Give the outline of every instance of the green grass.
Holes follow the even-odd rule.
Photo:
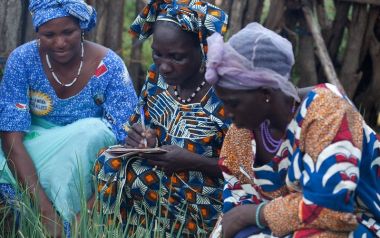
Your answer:
[[[152,233],[155,238],[165,237],[164,232],[157,229],[163,217],[150,218],[150,220],[146,214],[144,218],[148,220],[145,225],[141,225],[137,231],[130,233],[131,227],[129,223],[125,224],[125,228],[118,222],[119,212],[118,214],[120,204],[116,204],[115,213],[112,217],[96,210],[103,210],[94,208],[89,214],[86,208],[86,203],[85,199],[82,199],[82,207],[80,221],[71,221],[71,237],[75,238],[78,237],[84,238],[89,237],[99,238],[114,237],[130,237],[134,238],[145,237],[151,237]],[[36,208],[37,200],[32,203],[29,197],[23,193],[15,204],[14,206],[20,213],[19,226],[16,227],[15,215],[9,206],[0,206],[0,238],[5,237],[48,237],[48,233],[45,229],[40,220],[40,213]],[[172,233],[171,237],[177,237],[180,235]],[[185,207],[183,210],[184,214],[188,211]],[[180,227],[184,227],[182,223]],[[63,233],[61,237],[65,237]],[[110,218],[111,222],[108,222]]]

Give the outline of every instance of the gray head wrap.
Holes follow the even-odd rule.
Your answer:
[[[280,90],[286,94],[300,101],[297,91],[293,84],[289,80],[290,73],[294,62],[294,58],[291,43],[283,37],[257,23],[251,23],[230,38],[228,42],[224,43],[222,35],[215,33],[207,39],[209,47],[207,55],[208,59],[205,78],[212,85],[216,84],[221,87],[238,90],[255,89],[262,87],[267,87]]]

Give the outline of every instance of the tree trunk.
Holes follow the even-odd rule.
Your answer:
[[[380,89],[380,66],[379,68],[380,62],[380,43],[379,38],[376,38],[373,34],[372,37],[370,45],[370,53],[372,61],[373,73],[371,90],[373,91],[371,93],[374,97],[374,106],[375,110],[376,122],[375,126],[376,126],[378,131],[380,128],[380,97],[379,93]],[[379,20],[379,24],[380,26],[380,22]]]
[[[116,52],[116,53],[121,54],[122,48],[122,39],[124,16],[124,5],[125,1],[98,0],[91,0],[87,2],[89,3],[96,9],[97,13],[97,27],[88,34],[89,39],[110,48]]]
[[[27,42],[32,40],[36,38],[36,32],[35,32],[32,20],[32,17],[28,10],[25,15],[24,13],[24,23],[22,31],[23,31],[22,36],[22,42]]]
[[[369,54],[371,62],[372,62],[371,67],[364,67],[372,71],[370,74],[371,80],[367,80],[370,82],[362,93],[357,96],[356,100],[356,104],[360,105],[361,111],[365,111],[364,115],[367,123],[378,131],[380,131],[380,97],[379,93],[380,89],[380,33],[375,29],[380,28],[380,17],[378,16],[373,28],[368,32],[370,38],[369,45]],[[368,64],[364,65],[367,66]]]
[[[138,40],[139,39],[133,39],[132,42],[132,47],[130,56],[131,58],[128,68],[129,71],[132,79],[133,79],[135,89],[138,94],[139,94],[141,90],[145,80],[145,73],[146,73],[142,66],[143,66],[142,61],[142,56],[143,42]],[[145,5],[146,4],[142,1],[136,1],[135,14],[136,16],[142,10]]]
[[[312,36],[309,32],[307,28],[307,24],[304,17],[302,17],[299,22],[300,32],[304,32],[299,37],[299,42],[298,55],[296,63],[299,74],[300,80],[298,84],[299,87],[303,87],[315,85],[318,83],[316,64],[315,54],[314,47],[314,41]]]
[[[338,79],[333,65],[330,58],[324,41],[321,33],[318,21],[316,18],[315,14],[312,10],[312,2],[305,0],[304,3],[303,10],[308,27],[312,35],[316,45],[317,53],[321,63],[328,82],[335,85],[344,93],[344,89]]]
[[[354,4],[353,8],[352,19],[349,29],[349,35],[347,43],[347,49],[346,49],[342,67],[340,74],[342,84],[346,91],[347,95],[351,98],[353,97],[355,93],[362,76],[362,73],[358,72],[359,68],[360,53],[362,48],[363,40],[366,28],[367,20],[367,5],[358,4]]]
[[[316,2],[316,11],[318,18],[319,23],[322,35],[325,41],[326,41],[327,37],[328,37],[329,29],[331,29],[331,23],[327,16],[326,10],[325,7],[324,0],[319,0],[317,1]]]
[[[243,19],[243,26],[245,26],[250,23],[253,22],[260,22],[260,19],[261,17],[264,4],[264,0],[259,0],[251,1],[253,0],[248,0],[246,8],[246,13]]]
[[[0,3],[0,32],[1,36],[0,47],[0,56],[6,57],[11,51],[21,44],[22,36],[22,28],[24,24],[24,14],[26,6],[25,2],[17,0],[10,0],[6,1],[2,0]]]
[[[339,64],[338,63],[338,59],[337,58],[339,47],[341,44],[343,38],[344,32],[344,30],[348,22],[348,17],[347,17],[350,6],[350,3],[343,2],[339,1],[340,2],[336,2],[336,14],[334,19],[329,37],[326,42],[327,42],[328,51],[331,58],[335,65]]]
[[[250,0],[238,0],[240,1],[233,1],[232,7],[231,9],[230,22],[233,23],[229,25],[229,34],[232,35],[236,33],[238,31],[243,27],[243,21],[247,4],[248,3],[246,2]]]
[[[362,50],[361,51],[359,64],[361,65],[363,63],[364,59],[368,53],[368,50],[370,46],[371,40],[373,37],[375,29],[376,23],[376,22],[380,16],[380,7],[378,7],[372,6],[370,9],[370,14],[369,12],[368,18],[365,36],[364,37]]]
[[[271,2],[269,10],[268,15],[265,21],[264,26],[272,30],[277,32],[282,28],[283,24],[283,16],[285,9],[285,1],[283,0],[271,0]]]

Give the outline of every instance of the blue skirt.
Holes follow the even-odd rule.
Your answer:
[[[64,220],[71,221],[80,210],[81,204],[93,194],[94,188],[94,183],[92,177],[92,169],[98,152],[101,148],[116,144],[116,137],[100,118],[86,118],[65,126],[56,126],[46,121],[39,119],[33,119],[31,130],[25,135],[24,144],[33,161],[35,167],[42,187],[56,209],[60,214]],[[3,152],[0,150],[0,184],[9,184],[17,189],[17,183],[7,165]]]

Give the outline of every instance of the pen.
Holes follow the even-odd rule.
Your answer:
[[[145,113],[143,107],[143,105],[141,105],[140,108],[140,118],[142,127],[144,131],[144,134],[146,130],[145,123],[145,115],[144,117]],[[147,147],[147,140],[145,136],[143,142],[145,147]]]

